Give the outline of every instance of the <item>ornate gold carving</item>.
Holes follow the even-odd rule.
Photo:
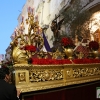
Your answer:
[[[15,79],[14,77],[15,81],[15,84],[18,85],[22,84],[20,85],[24,84],[23,85],[28,83],[29,81],[29,72],[27,70],[23,69],[22,70],[16,69],[16,71],[14,75]]]
[[[27,63],[28,56],[26,55],[24,51],[20,50],[20,48],[19,48],[17,43],[16,42],[16,38],[15,41],[11,42],[12,48],[12,57],[14,64],[19,63],[19,64],[22,63]]]
[[[73,49],[71,48],[64,48],[64,51],[68,58],[69,59],[71,60],[73,57],[72,58],[73,54]]]
[[[96,67],[92,68],[77,68],[73,69],[73,77],[75,78],[82,77],[91,76],[100,75],[100,68],[99,67]]]
[[[38,69],[36,68],[41,69],[41,68],[44,69],[51,69],[58,68],[56,69],[61,69],[66,65],[39,65],[27,64],[16,64],[13,66],[16,70],[17,68],[20,69],[31,69],[29,68],[34,69]],[[69,66],[68,64],[67,66]]]
[[[52,59],[64,59],[65,54],[61,52],[57,49],[56,52],[52,53]]]
[[[16,64],[15,66],[14,64],[15,72],[15,76],[14,74],[15,79],[15,83],[17,87],[17,88],[21,88],[22,92],[36,91],[39,90],[54,88],[59,87],[66,86],[70,85],[83,83],[90,82],[98,80],[100,80],[100,64],[73,64],[57,65],[38,65],[22,64]]]
[[[18,73],[19,78],[19,82],[25,82],[26,80],[26,76],[25,72],[22,72]]]
[[[72,70],[71,69],[67,69],[66,71],[67,75],[67,77],[72,77]]]
[[[48,52],[40,51],[41,52],[37,52],[37,58],[41,59],[42,58],[47,59],[48,57]]]
[[[59,83],[59,85],[56,81],[55,84],[49,85],[51,84],[42,86],[40,84],[40,87],[37,87],[33,88],[35,87],[31,85],[31,86],[22,87],[21,89],[22,93],[33,91],[44,90],[45,89],[49,89],[57,87],[62,87],[66,85],[63,83]],[[18,85],[18,87],[19,87],[19,86]]]
[[[60,80],[63,79],[63,71],[62,70],[58,70],[54,69],[56,70],[52,69],[51,70],[49,69],[48,69],[44,70],[46,69],[34,70],[33,69],[29,71],[29,74],[30,82],[38,82],[51,81],[52,79],[52,81],[56,80]]]
[[[38,32],[39,24],[39,22],[38,21],[34,21],[34,14],[29,12],[28,13],[28,18],[26,20],[26,24],[29,24],[28,31],[28,32],[30,35],[33,30],[34,33]]]

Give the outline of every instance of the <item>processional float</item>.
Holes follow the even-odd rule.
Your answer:
[[[77,84],[78,84],[100,80],[100,63],[78,64],[73,63],[72,60],[66,59],[64,57],[65,54],[61,52],[58,50],[54,52],[43,52],[42,49],[44,45],[44,39],[41,33],[43,32],[43,29],[39,30],[39,25],[38,21],[34,21],[34,16],[32,13],[28,13],[28,19],[26,19],[26,23],[28,24],[28,32],[27,34],[23,34],[24,26],[23,20],[22,19],[21,27],[20,29],[15,32],[17,32],[16,35],[15,39],[11,42],[12,52],[12,59],[14,64],[13,66],[14,70],[13,75],[13,82],[15,83],[16,87],[21,89],[22,93],[34,91],[49,89],[66,86]],[[56,59],[60,57],[62,59]],[[39,64],[36,63],[39,62]],[[47,63],[48,62],[50,63]]]

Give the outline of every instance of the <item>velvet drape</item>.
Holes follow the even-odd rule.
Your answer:
[[[96,88],[99,87],[100,87],[100,82],[98,81],[99,82],[94,82],[86,84],[79,85],[69,86],[58,89],[54,89],[51,91],[47,90],[49,91],[42,92],[38,93],[40,92],[36,93],[34,92],[32,95],[28,96],[24,96],[24,100],[97,100],[96,97]]]

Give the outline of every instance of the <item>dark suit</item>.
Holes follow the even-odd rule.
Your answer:
[[[1,79],[0,80],[0,100],[18,100],[17,95],[16,87],[13,85],[6,82],[5,80]]]

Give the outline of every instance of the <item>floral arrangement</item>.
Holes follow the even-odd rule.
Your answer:
[[[74,64],[87,64],[96,63],[100,63],[100,60],[98,59],[90,59],[87,58],[83,59],[74,59],[72,60]]]
[[[36,47],[36,46],[31,45],[27,45],[24,47],[24,51],[25,50],[32,52],[35,52],[37,48]]]
[[[90,50],[94,50],[95,51],[99,49],[99,43],[95,41],[90,41],[89,44],[89,48]]]
[[[64,47],[65,48],[74,48],[75,46],[71,38],[67,37],[63,37],[61,40],[62,47],[63,45]]]
[[[96,63],[100,63],[100,60],[98,59],[86,59],[88,58],[84,59],[73,59],[72,61],[68,59],[59,59],[61,60],[53,59],[36,59],[32,58],[31,61],[32,64],[37,65],[49,65],[62,64],[60,65],[65,64],[74,64],[72,63],[77,64],[87,64]]]
[[[69,59],[59,59],[61,60],[53,59],[36,59],[32,58],[32,64],[36,65],[40,64],[38,65],[50,65],[63,64],[67,64],[65,63],[69,64],[73,64],[72,63]]]

